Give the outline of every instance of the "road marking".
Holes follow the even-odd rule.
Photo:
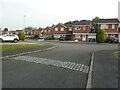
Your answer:
[[[90,89],[91,88],[92,80],[92,73],[93,75],[92,71],[93,73],[93,68],[94,56],[94,51],[91,56],[90,68],[89,69],[87,82],[86,86],[86,90],[88,90],[88,87]]]
[[[66,63],[65,68],[67,68],[71,62],[67,62],[67,65]]]
[[[73,63],[73,65],[69,68],[72,69],[73,69],[73,68],[76,64],[77,63]]]
[[[84,67],[83,63],[80,69],[80,71],[82,71]]]
[[[80,63],[78,67],[76,70],[78,71],[80,69],[81,65]]]
[[[73,68],[73,70],[77,70],[75,69],[77,68],[79,64],[75,64],[77,65]]]
[[[9,58],[11,59],[20,60],[30,62],[39,64],[43,64],[52,66],[64,68],[76,71],[79,71],[85,73],[88,73],[86,70],[85,71],[83,67],[85,66],[86,67],[90,67],[85,65],[72,62],[69,62],[56,60],[43,58],[39,58],[27,56],[19,56],[17,57]],[[84,71],[85,72],[83,72],[83,71]]]

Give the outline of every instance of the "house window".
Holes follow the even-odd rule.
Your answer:
[[[46,33],[46,30],[43,31]]]
[[[61,31],[64,31],[64,28],[62,26]]]
[[[115,29],[115,25],[113,23],[112,28],[113,29]]]
[[[49,29],[48,32],[51,32]]]
[[[86,28],[87,27],[83,26],[83,30],[86,30]]]
[[[58,31],[58,28],[55,28],[55,31]]]
[[[75,38],[80,38],[80,35],[79,34],[75,34]]]
[[[106,24],[102,24],[101,27],[101,29],[108,29],[108,25]]]
[[[75,29],[76,30],[80,30],[82,28],[80,26],[76,26]]]

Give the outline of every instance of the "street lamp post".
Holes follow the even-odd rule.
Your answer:
[[[23,29],[25,32],[25,18],[26,16],[24,14],[24,29]]]

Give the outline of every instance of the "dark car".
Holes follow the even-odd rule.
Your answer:
[[[61,37],[60,36],[59,41],[65,41],[65,37]]]
[[[106,41],[104,42],[109,43],[118,43],[118,39],[116,38],[108,38],[110,37],[106,38]]]
[[[67,41],[71,39],[68,37],[61,37],[60,36],[59,41]]]
[[[114,43],[118,44],[117,43],[119,42],[118,39],[114,39]]]

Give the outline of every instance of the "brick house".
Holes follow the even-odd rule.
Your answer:
[[[36,36],[34,35],[39,35],[40,37],[41,32],[42,31],[38,29],[34,29],[32,30],[25,30],[25,32],[26,38],[30,38],[28,37],[33,38]]]
[[[54,39],[57,40],[61,37],[65,37],[69,39],[70,41],[72,38],[72,29],[69,27],[61,23],[59,23],[53,27],[54,33]]]
[[[14,34],[17,34],[18,36],[19,32],[23,32],[23,30],[16,30]]]
[[[75,22],[74,22],[72,26],[73,26],[73,40],[84,41],[89,41],[89,34],[91,31],[91,21],[89,20],[81,20],[83,21]]]
[[[0,34],[17,34],[18,31],[10,30],[8,31],[0,31]]]
[[[42,34],[43,37],[53,37],[53,32],[54,34],[53,29],[53,28],[49,26],[47,26],[47,27],[43,29]]]
[[[100,19],[97,21],[98,29],[104,29],[106,32],[106,37],[114,38],[118,38],[119,26],[119,20],[116,18],[112,18],[114,19]]]

